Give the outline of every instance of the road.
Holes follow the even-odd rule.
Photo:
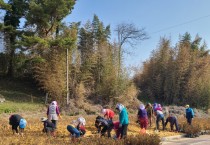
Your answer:
[[[210,135],[201,135],[200,137],[194,138],[182,138],[170,140],[163,141],[162,144],[163,145],[210,145]]]

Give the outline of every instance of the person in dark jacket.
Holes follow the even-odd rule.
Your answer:
[[[170,124],[171,131],[174,131],[174,124],[176,129],[175,131],[178,132],[179,130],[177,118],[171,114],[170,114],[168,118],[166,119],[165,126],[166,128],[168,121]]]
[[[18,127],[19,125],[19,129],[22,136],[23,135],[24,129],[25,128],[27,123],[25,119],[21,116],[17,114],[13,114],[15,115],[11,115],[9,119],[9,123],[12,127],[13,134],[19,134]]]
[[[119,123],[119,128],[121,128],[121,132],[120,134],[121,138],[123,138],[127,136],[127,130],[129,122],[129,120],[128,113],[126,109],[123,104],[118,103],[116,106],[116,109],[119,113],[119,119],[120,125]]]
[[[190,126],[192,123],[192,119],[194,116],[194,112],[192,108],[191,109],[189,105],[187,105],[185,106],[186,110],[186,116],[187,122]]]
[[[99,116],[97,116],[95,122],[95,126],[98,130],[98,134],[99,133],[102,135],[100,136],[104,136],[106,132],[108,133],[108,137],[111,137],[111,132],[113,128],[113,124],[112,120],[104,119],[103,117]],[[103,128],[103,129],[100,128],[104,127]]]
[[[52,134],[50,135],[55,136],[55,126],[53,122],[52,124],[52,122],[47,119],[49,118],[43,117],[42,116],[41,120],[43,123],[43,127],[44,127],[42,131],[45,133],[47,133],[48,135]]]
[[[140,124],[141,129],[143,129],[143,127],[146,131],[148,124],[148,119],[147,112],[144,105],[142,104],[141,103],[138,110],[138,114],[137,117],[138,115],[138,120]]]

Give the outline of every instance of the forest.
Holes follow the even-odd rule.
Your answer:
[[[1,13],[6,12],[1,18],[0,28],[1,46],[4,50],[0,52],[0,74],[1,78],[16,78],[24,80],[28,80],[35,84],[42,91],[48,94],[51,99],[56,99],[63,105],[69,104],[70,100],[89,101],[96,104],[112,104],[120,100],[132,100],[137,97],[141,101],[161,102],[165,105],[182,105],[189,104],[194,107],[205,109],[209,108],[210,102],[210,59],[208,46],[198,34],[194,39],[187,31],[179,40],[174,47],[168,38],[161,38],[158,45],[151,54],[150,58],[143,63],[142,67],[138,68],[132,79],[129,74],[129,70],[125,65],[124,55],[126,51],[125,43],[133,47],[138,41],[143,41],[150,38],[144,28],[137,28],[133,23],[121,23],[114,27],[119,40],[113,41],[110,39],[111,35],[110,25],[105,26],[96,14],[88,21],[83,25],[79,22],[65,23],[64,18],[74,10],[75,0],[9,0],[7,4],[0,0]]]

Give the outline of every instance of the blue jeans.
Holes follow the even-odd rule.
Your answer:
[[[77,138],[80,137],[80,133],[78,129],[70,125],[69,126],[68,124],[67,129],[71,134]]]
[[[156,122],[156,127],[158,131],[159,129],[159,121],[162,121],[163,130],[165,130],[164,119],[164,115],[160,114],[162,115],[157,115]]]

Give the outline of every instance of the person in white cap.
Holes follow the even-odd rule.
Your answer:
[[[127,130],[129,122],[128,112],[127,111],[123,104],[118,103],[116,106],[116,110],[120,111],[119,112],[119,123],[120,121],[119,127],[121,130],[120,137],[123,138],[127,136]]]
[[[138,115],[138,120],[140,124],[141,129],[143,129],[143,127],[146,131],[148,124],[148,119],[147,112],[144,105],[142,104],[141,103],[138,110],[138,114],[137,117]]]
[[[67,125],[67,130],[68,130],[70,134],[70,138],[71,138],[73,142],[77,141],[77,138],[84,136],[86,132],[85,127],[86,122],[84,118],[83,117],[79,117],[77,120],[73,120],[71,124],[69,125]]]
[[[48,120],[52,121],[52,122],[55,126],[55,130],[57,127],[58,116],[60,118],[61,118],[59,109],[58,105],[56,101],[52,101],[48,108],[47,112]]]
[[[191,109],[189,105],[187,105],[185,106],[186,110],[186,116],[187,122],[190,126],[192,123],[192,119],[194,116],[194,112],[192,108]]]

